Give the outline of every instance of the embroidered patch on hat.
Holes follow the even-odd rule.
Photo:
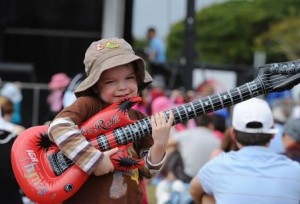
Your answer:
[[[105,43],[105,47],[108,48],[115,48],[119,47],[119,44],[117,42],[109,41]]]
[[[96,46],[96,50],[98,51],[103,49],[104,48],[104,44],[102,43],[98,43]]]

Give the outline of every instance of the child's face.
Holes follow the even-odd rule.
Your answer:
[[[133,67],[132,64],[125,64],[127,65],[123,65],[113,68],[109,69],[103,72],[99,80],[96,85],[97,90],[101,99],[108,103],[114,103],[126,98],[137,96],[138,92],[137,78]]]

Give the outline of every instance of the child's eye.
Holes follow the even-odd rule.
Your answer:
[[[106,84],[110,84],[114,82],[110,80],[111,81],[107,81],[103,82]]]
[[[128,76],[127,79],[135,79],[135,76]]]

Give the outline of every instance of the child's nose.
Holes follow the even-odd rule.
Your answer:
[[[119,89],[124,89],[128,86],[127,85],[126,81],[122,81],[120,82],[119,83]]]

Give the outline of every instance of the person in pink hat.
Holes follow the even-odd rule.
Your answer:
[[[138,56],[134,52],[130,44],[123,39],[117,38],[110,38],[108,39],[102,39],[91,43],[85,54],[84,64],[87,76],[75,90],[76,99],[74,103],[62,110],[50,124],[48,131],[50,139],[55,142],[62,152],[85,172],[90,176],[83,186],[71,197],[64,202],[67,203],[87,203],[91,204],[102,203],[143,203],[146,192],[143,189],[143,178],[151,178],[160,170],[165,160],[166,154],[166,148],[170,131],[174,118],[172,113],[167,121],[162,112],[157,113],[151,117],[152,134],[132,143],[130,150],[130,156],[140,158],[145,161],[145,165],[140,168],[135,168],[124,171],[115,169],[110,157],[118,151],[118,147],[105,151],[101,151],[97,149],[91,144],[87,140],[82,134],[78,126],[100,111],[112,104],[138,96],[140,92],[152,82],[152,78],[146,70],[144,61]],[[138,120],[146,117],[144,114],[132,108],[128,110],[129,117],[133,120]]]
[[[49,106],[49,112],[45,120],[45,122],[49,120],[51,120],[57,115],[59,111],[61,111],[63,107],[62,100],[64,92],[67,86],[69,85],[70,81],[70,77],[69,77],[64,73],[56,73],[51,77],[51,81],[49,82],[48,87],[50,92],[47,98],[47,103]]]

